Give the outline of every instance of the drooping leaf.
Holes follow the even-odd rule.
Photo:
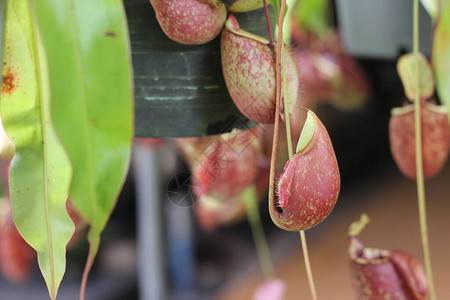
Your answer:
[[[429,98],[433,95],[435,86],[434,81],[433,73],[430,65],[428,61],[424,55],[419,54],[418,59],[419,85],[417,88],[415,73],[415,58],[414,54],[410,53],[411,54],[406,54],[400,57],[397,63],[397,70],[404,87],[405,93],[408,99],[414,102],[415,92],[419,87],[420,98]]]
[[[73,180],[70,192],[71,201],[91,227],[88,236],[91,247],[86,270],[89,270],[100,244],[100,236],[114,207],[128,170],[133,134],[133,89],[128,30],[122,0],[42,0],[33,2],[35,11],[48,55],[52,100],[52,115],[56,130],[69,156],[73,166]]]
[[[66,246],[74,231],[74,226],[66,210],[65,204],[68,196],[71,177],[71,165],[56,135],[50,115],[50,99],[47,63],[38,28],[33,26],[28,0],[15,0],[8,3],[5,38],[5,46],[2,89],[0,111],[5,131],[15,144],[16,152],[10,168],[10,194],[14,219],[17,229],[22,236],[37,252],[39,265],[49,291],[50,297],[54,300],[65,270],[65,260]]]
[[[436,82],[436,89],[440,99],[441,103],[450,108],[450,1],[442,1],[442,5],[447,2],[447,5],[442,7],[440,18],[436,26],[433,39],[432,60]]]
[[[440,0],[421,0],[422,5],[423,5],[433,20],[434,19],[435,19],[438,7],[438,1]]]

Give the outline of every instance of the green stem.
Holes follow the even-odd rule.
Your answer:
[[[282,97],[284,101],[285,115],[286,130],[287,140],[288,152],[289,160],[291,160],[293,156],[293,150],[291,133],[290,118],[290,113],[291,111],[289,106],[289,102],[287,99],[286,94],[286,84],[285,53],[285,47],[282,47],[282,83],[283,81],[282,88]]]
[[[97,250],[93,244],[94,243],[90,242],[88,257],[82,277],[79,300],[84,300],[86,291],[87,283],[88,276],[93,265],[94,260]]]
[[[420,228],[421,234],[425,268],[427,276],[429,288],[430,298],[432,300],[436,300],[434,285],[429,247],[427,225],[426,208],[425,189],[423,171],[422,144],[421,119],[421,104],[419,86],[419,32],[418,28],[419,24],[419,0],[414,0],[413,19],[413,51],[415,58],[414,71],[416,86],[414,108],[415,106],[415,137],[416,165],[417,187],[420,224]]]
[[[269,247],[266,238],[262,225],[258,209],[256,188],[253,184],[244,191],[243,201],[246,208],[248,221],[249,221],[256,248],[259,261],[262,271],[267,280],[269,278],[275,277],[275,271],[273,263],[271,259]]]

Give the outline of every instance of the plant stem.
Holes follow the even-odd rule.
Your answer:
[[[282,63],[281,56],[282,42],[282,38],[280,38],[277,43],[276,58],[275,62],[276,74],[276,84],[275,115],[274,132],[272,148],[271,161],[270,167],[269,186],[269,205],[274,202],[275,194],[275,180],[276,158],[278,142],[279,132],[280,111],[281,97],[281,91],[282,77],[281,73]],[[283,24],[284,18],[284,12],[286,4],[286,0],[283,0],[281,6],[280,14],[279,19],[279,24]],[[278,25],[278,36],[282,37],[282,30],[282,26]]]
[[[290,113],[289,103],[286,97],[286,77],[285,58],[283,36],[283,27],[286,4],[286,0],[282,0],[278,25],[278,33],[276,65],[276,76],[277,99],[276,97],[277,105],[281,100],[281,96],[283,96],[285,111],[285,115],[289,160],[291,160],[293,156],[292,138],[291,134],[289,113]],[[313,300],[317,300],[317,295],[311,268],[305,233],[304,231],[300,231],[301,242],[309,286]],[[276,119],[277,121],[279,119],[277,114]],[[282,89],[281,86],[281,79],[282,81]],[[273,152],[272,157],[273,159]],[[272,168],[271,173],[272,175]]]
[[[273,138],[271,158],[270,163],[269,186],[268,203],[270,205],[275,202],[275,178],[276,166],[277,152],[279,133],[280,110],[281,94],[281,51],[280,51],[282,43],[277,43],[277,48],[275,64],[276,74],[276,88],[275,111],[275,117]],[[280,22],[282,20],[284,13],[280,15]],[[265,8],[267,7],[266,1],[264,0]],[[282,31],[282,27],[279,26],[279,31]],[[269,17],[267,19],[268,23],[270,23]],[[285,7],[285,0],[284,2],[283,2]]]
[[[314,281],[310,264],[308,249],[306,240],[306,236],[304,231],[300,231],[301,242],[304,255],[304,260],[308,278],[309,284],[310,289],[313,300],[317,300],[317,295]]]
[[[258,209],[257,199],[257,195],[255,185],[253,185],[246,189],[243,199],[244,204],[246,208],[248,221],[249,221],[257,252],[260,265],[263,273],[266,278],[267,279],[275,276],[275,271],[273,263],[271,259],[269,247],[266,238],[262,225]]]
[[[419,0],[414,0],[413,19],[413,52],[415,57],[414,70],[415,81],[416,83],[415,100],[414,104],[415,110],[415,139],[416,161],[417,190],[420,222],[420,226],[424,259],[425,268],[427,276],[429,288],[430,298],[432,300],[436,300],[434,285],[428,239],[427,221],[426,214],[426,206],[425,191],[423,171],[422,144],[421,119],[421,103],[419,87],[419,70],[418,66],[419,58],[419,32],[418,28],[419,24]]]
[[[275,113],[275,117],[274,130],[272,148],[271,158],[270,165],[269,183],[269,187],[268,202],[270,206],[275,200],[275,177],[276,167],[277,151],[279,132],[280,109],[280,99],[278,96],[278,83],[276,88],[277,92],[276,103]]]
[[[85,295],[87,283],[88,276],[93,265],[94,258],[97,251],[94,247],[92,243],[90,243],[88,256],[87,260],[83,274],[82,279],[80,290],[80,295],[79,300],[84,300],[85,299]]]
[[[291,160],[293,156],[292,135],[291,137],[290,115],[290,108],[288,99],[286,97],[286,83],[285,52],[285,47],[282,47],[282,97],[284,102],[285,118],[287,142],[288,150],[288,154],[289,160]]]
[[[267,0],[263,0],[265,12],[267,26],[268,28],[268,34],[270,42],[270,45],[274,45],[273,33],[272,30],[271,25],[269,12],[267,2]]]

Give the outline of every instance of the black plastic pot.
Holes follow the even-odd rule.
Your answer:
[[[254,124],[243,116],[234,105],[227,91],[223,77],[220,58],[220,36],[211,42],[203,45],[195,46],[181,45],[170,40],[162,31],[156,19],[152,6],[148,0],[129,0],[124,1],[129,24],[134,72],[135,84],[135,135],[142,137],[179,137],[213,135],[227,132],[234,128],[242,128],[249,127]],[[267,38],[267,29],[263,8],[252,12],[236,14],[242,28]]]

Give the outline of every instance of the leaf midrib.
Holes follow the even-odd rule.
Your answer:
[[[36,81],[36,102],[39,103],[41,118],[41,127],[43,143],[42,150],[44,158],[44,201],[47,231],[49,247],[50,265],[51,281],[50,288],[51,298],[55,300],[56,294],[56,286],[55,271],[54,258],[53,241],[51,223],[50,225],[48,182],[49,182],[48,171],[48,160],[47,125],[46,120],[45,105],[42,99],[43,90],[41,74],[39,50],[38,48],[37,37],[35,29],[35,23],[30,9],[29,13],[29,17],[31,28],[31,32],[30,41],[27,41],[27,47],[32,59],[34,58],[34,70]],[[13,2],[14,12],[18,21],[22,23],[16,12],[16,8]],[[30,43],[34,43],[31,46]]]
[[[38,89],[37,97],[39,98],[41,117],[42,130],[43,144],[44,166],[44,197],[46,220],[47,229],[49,241],[50,260],[51,268],[51,298],[55,300],[56,294],[56,281],[55,277],[54,254],[53,245],[52,230],[50,222],[49,203],[48,183],[50,179],[48,175],[49,170],[48,165],[48,145],[47,132],[48,128],[46,120],[47,120],[46,116],[44,100],[42,98],[43,93],[42,91],[44,87],[42,82],[40,65],[38,44],[36,42],[36,35],[33,27],[34,45],[35,49],[36,69],[36,74]]]

